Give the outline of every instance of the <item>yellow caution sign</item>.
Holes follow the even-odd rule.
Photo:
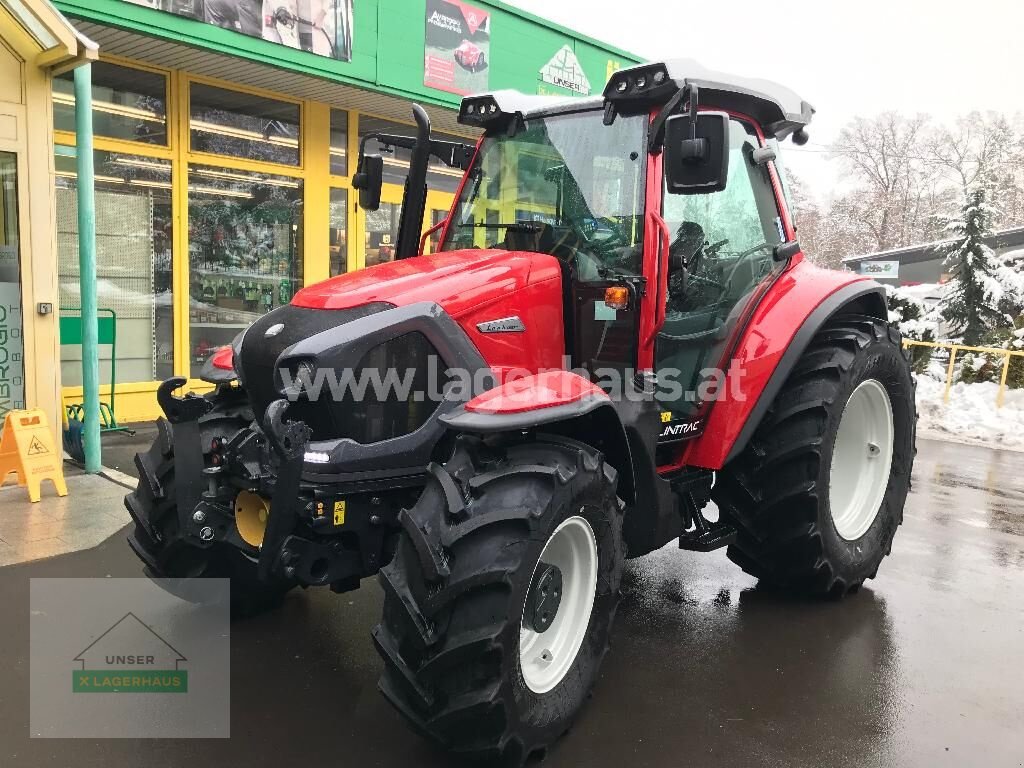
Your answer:
[[[53,446],[45,413],[39,409],[7,412],[0,438],[0,484],[4,483],[9,473],[16,472],[18,485],[26,486],[32,503],[41,499],[41,484],[44,479],[52,480],[59,496],[67,496],[67,491],[62,469],[63,456]]]

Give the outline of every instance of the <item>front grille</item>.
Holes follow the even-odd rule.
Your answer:
[[[442,369],[438,352],[420,332],[411,332],[378,345],[368,351],[351,373],[352,386],[340,387],[336,398],[325,385],[317,401],[300,400],[289,407],[288,414],[305,422],[311,428],[314,440],[330,440],[348,438],[363,444],[374,443],[412,433],[427,421],[439,405],[437,394],[430,392],[429,366],[433,364]],[[439,371],[437,389],[444,387],[443,371]]]
[[[271,311],[259,319],[246,331],[240,355],[239,375],[248,393],[257,420],[261,423],[267,406],[282,395],[275,388],[275,368],[278,357],[286,348],[299,341],[319,333],[391,308],[390,304],[377,302],[350,309],[336,310],[312,309],[287,305]],[[266,335],[267,331],[278,324],[283,326],[280,332],[270,336]],[[307,422],[312,428],[314,423]]]

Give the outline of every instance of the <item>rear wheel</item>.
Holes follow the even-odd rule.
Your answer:
[[[452,459],[442,467],[432,465],[433,478],[414,508],[403,514],[404,531],[395,558],[379,575],[385,592],[383,620],[374,630],[374,640],[386,664],[379,686],[384,694],[423,734],[456,751],[517,764],[543,750],[567,730],[593,685],[605,653],[616,607],[623,560],[622,511],[615,494],[615,472],[594,449],[573,441],[545,435],[533,441],[494,450],[473,439],[460,438]]]
[[[915,452],[916,417],[913,379],[896,330],[880,320],[861,316],[836,318],[819,332],[788,379],[746,449],[720,473],[712,494],[722,514],[736,524],[739,534],[727,555],[746,571],[764,581],[803,592],[841,597],[875,576],[881,560],[889,553],[897,527],[901,524]]]
[[[217,544],[208,548],[197,547],[179,535],[178,527],[173,426],[160,417],[157,438],[147,451],[137,454],[135,462],[140,477],[137,489],[125,498],[125,504],[136,524],[130,539],[132,546],[144,561],[151,576],[163,579],[196,578],[229,578],[231,582],[231,612],[236,617],[253,615],[275,608],[293,585],[282,583],[268,585],[258,580],[255,562],[240,551],[226,544]],[[211,444],[215,437],[225,441],[252,422],[252,411],[243,400],[216,400],[214,409],[200,419],[201,440],[206,466],[210,465]]]

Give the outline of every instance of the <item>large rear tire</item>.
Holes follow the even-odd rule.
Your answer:
[[[385,595],[382,620],[372,634],[386,665],[379,684],[383,694],[421,733],[458,752],[517,765],[545,749],[569,728],[595,681],[606,650],[617,603],[623,562],[622,509],[615,495],[616,474],[597,451],[579,442],[543,435],[529,442],[494,450],[474,438],[459,438],[452,458],[443,467],[431,465],[433,477],[414,508],[403,514],[403,532],[394,561],[379,574]]]
[[[293,585],[284,583],[266,584],[258,580],[255,561],[233,547],[223,544],[201,549],[181,537],[178,532],[173,426],[161,417],[157,422],[158,436],[149,449],[136,455],[135,462],[139,477],[137,489],[125,497],[125,504],[135,523],[134,531],[129,535],[130,543],[146,564],[147,571],[152,577],[164,579],[195,578],[229,578],[231,582],[231,612],[234,617],[252,616],[275,608]],[[251,423],[253,418],[250,407],[241,399],[219,401],[215,400],[214,410],[199,419],[205,466],[210,466],[211,443],[216,438],[226,440]]]
[[[834,318],[816,335],[743,452],[720,472],[712,493],[722,515],[738,527],[738,538],[728,551],[729,558],[747,572],[767,583],[805,593],[840,597],[859,588],[866,578],[875,578],[881,560],[890,552],[894,535],[902,521],[915,453],[916,415],[913,378],[896,328],[868,316]]]

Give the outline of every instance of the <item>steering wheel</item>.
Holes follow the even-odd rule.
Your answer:
[[[705,295],[708,290],[714,291],[713,300],[709,301],[705,300],[696,302],[699,306],[707,306],[719,302],[723,298],[727,291],[727,287],[724,283],[704,275],[687,275],[686,282],[685,296],[689,299],[693,295]]]
[[[749,249],[748,249],[733,257],[737,262],[759,251],[774,248],[772,244],[766,241]]]

